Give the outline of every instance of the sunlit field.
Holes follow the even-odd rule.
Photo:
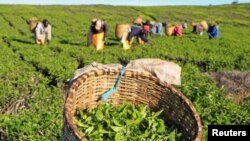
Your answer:
[[[169,61],[173,61],[182,67],[182,85],[177,88],[192,101],[201,118],[203,126],[203,139],[207,140],[207,125],[214,124],[250,124],[250,104],[249,100],[244,100],[240,104],[236,104],[230,99],[226,97],[227,93],[224,89],[218,88],[214,82],[205,74],[211,72],[219,72],[236,70],[249,72],[250,68],[250,13],[250,4],[241,4],[237,5],[207,6],[128,7],[124,6],[105,6],[101,5],[91,6],[22,6],[0,5],[0,95],[0,140],[39,140],[44,141],[61,140],[63,120],[63,109],[65,97],[65,89],[67,80],[72,78],[75,70],[91,63],[94,61],[105,64],[114,63],[119,63],[120,58],[131,60],[141,58],[158,58]],[[217,22],[220,29],[220,37],[217,39],[209,40],[206,33],[202,36],[196,35],[191,33],[192,27],[185,28],[183,37],[163,36],[148,37],[153,44],[139,45],[134,42],[131,50],[123,50],[121,43],[115,38],[115,28],[117,23],[131,23],[140,14],[145,20],[166,21],[170,24],[186,21],[190,24],[192,21],[197,22],[204,20]],[[87,36],[91,19],[98,17],[103,18],[109,26],[109,33],[105,48],[101,51],[96,51],[94,48],[86,46]],[[52,26],[52,43],[41,46],[34,44],[33,35],[30,31],[26,22],[30,17],[35,15],[41,20],[47,18]]]

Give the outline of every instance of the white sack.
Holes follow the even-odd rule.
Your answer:
[[[170,84],[181,85],[181,68],[179,65],[172,62],[166,61],[160,59],[156,59],[146,58],[144,59],[139,59],[130,61],[126,68],[129,69],[133,69],[142,71],[146,71],[157,77],[162,81],[164,81]]]
[[[169,84],[181,85],[181,68],[179,65],[172,62],[166,61],[159,59],[153,59],[148,58],[144,59],[139,59],[130,61],[127,65],[126,68],[127,69],[138,71],[145,71],[150,73],[154,76],[158,77],[161,81],[164,81],[168,83]],[[97,62],[93,62],[93,63],[82,68],[78,69],[75,71],[73,80],[77,78],[82,74],[91,70],[106,69],[115,69],[122,68],[122,65],[120,64],[108,64],[108,65],[96,63]]]

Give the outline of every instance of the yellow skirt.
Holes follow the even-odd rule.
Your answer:
[[[122,37],[121,41],[123,45],[123,49],[128,50],[126,49],[130,49],[132,44],[133,38],[132,39],[130,42],[127,40],[129,33],[130,32],[125,32],[122,36]]]
[[[144,42],[139,36],[138,41],[139,44],[144,44]]]
[[[102,33],[93,34],[92,39],[92,45],[98,50],[102,50],[104,47],[104,32],[100,32]]]
[[[125,32],[122,37],[121,41],[123,45],[123,49],[128,50],[126,49],[130,49],[134,38],[131,38],[133,39],[129,42],[127,39],[129,34],[129,32]],[[140,38],[138,38],[138,43],[140,44],[144,44],[144,41]]]

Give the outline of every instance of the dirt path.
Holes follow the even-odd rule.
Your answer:
[[[216,84],[218,87],[224,89],[228,94],[227,96],[237,103],[239,104],[241,101],[245,100],[250,99],[250,72],[232,71],[230,72],[214,72],[206,73]]]

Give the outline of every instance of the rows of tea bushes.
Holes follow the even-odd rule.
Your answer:
[[[203,138],[206,140],[207,136],[207,125],[212,124],[250,124],[249,101],[242,102],[240,105],[236,105],[225,97],[226,93],[222,90],[216,87],[213,81],[203,74],[202,72],[239,70],[246,71],[250,71],[250,52],[249,43],[250,31],[249,26],[250,24],[248,11],[250,7],[249,3],[240,5],[211,6],[151,7],[140,7],[89,6],[20,6],[0,5],[0,79],[0,140],[60,140],[62,135],[63,114],[63,107],[65,95],[65,87],[69,79],[73,77],[75,70],[84,66],[90,64],[94,61],[105,64],[114,63],[119,63],[119,59],[133,60],[139,58],[159,58],[177,63],[182,67],[182,85],[178,87],[193,103],[200,115],[204,128]],[[213,40],[208,40],[206,33],[202,36],[191,34],[191,27],[184,30],[184,36],[180,38],[163,36],[150,37],[152,44],[138,46],[135,42],[130,50],[123,50],[120,43],[115,37],[115,27],[117,23],[130,23],[137,15],[141,15],[146,19],[153,19],[159,21],[165,21],[172,23],[186,21],[214,20],[218,21],[221,33],[219,39]],[[86,47],[86,37],[88,30],[90,20],[96,17],[104,18],[109,26],[109,36],[104,50],[98,51],[90,47]],[[51,43],[43,46],[35,45],[27,24],[25,20],[34,15],[38,16],[41,20],[46,18],[51,22],[53,37]]]
[[[62,113],[62,106],[61,106],[63,102],[61,89],[54,87],[49,86],[50,79],[46,77],[36,69],[33,65],[22,60],[19,55],[13,52],[9,47],[5,45],[1,41],[1,53],[0,57],[1,63],[0,79],[1,77],[0,86],[0,100],[1,98],[0,106],[0,110],[1,114],[0,119],[0,134],[1,140],[36,140],[38,136],[40,140],[46,140],[48,139],[57,140],[59,136],[61,123]],[[50,132],[53,130],[55,132]]]

